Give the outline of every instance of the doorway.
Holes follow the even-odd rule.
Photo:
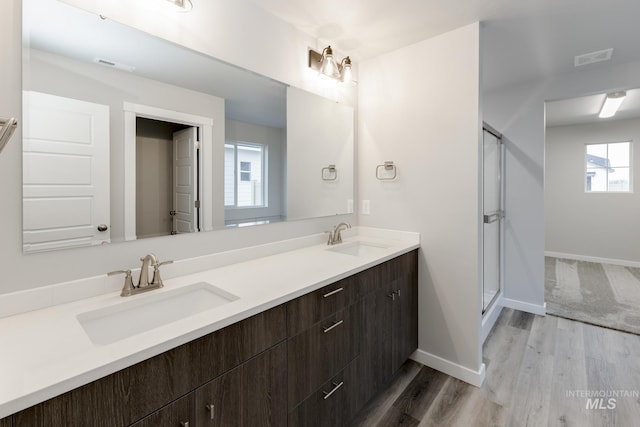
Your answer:
[[[140,117],[136,117],[136,207],[136,231],[138,239],[152,237],[177,234],[181,232],[193,232],[199,230],[198,211],[193,202],[198,199],[199,179],[197,171],[197,150],[192,149],[194,140],[197,141],[197,128],[192,126]]]
[[[640,138],[640,89],[626,89],[626,97],[619,96],[625,92],[600,92],[572,98],[546,101],[545,106],[545,297],[548,313],[554,315],[640,335],[640,251],[637,244],[640,234],[637,224],[637,213],[640,208],[640,175],[634,170],[640,162],[640,152],[635,145]],[[624,99],[617,112],[602,113],[607,100],[613,94]]]
[[[174,161],[172,170],[173,176],[173,193],[179,193],[177,186],[187,187],[192,197],[187,197],[183,194],[176,196],[175,221],[177,233],[184,232],[209,231],[213,229],[214,219],[214,194],[213,161],[214,157],[213,130],[213,122],[211,118],[125,102],[124,107],[125,126],[124,163],[124,219],[125,241],[138,239],[137,224],[137,208],[140,195],[137,191],[137,121],[141,118],[170,123],[183,128],[177,132],[175,136],[182,132],[188,133],[187,138],[178,138],[178,142],[172,135],[174,148],[173,159],[187,159],[189,168]],[[191,215],[188,220],[177,216],[182,212]]]
[[[482,314],[486,312],[497,299],[500,294],[502,278],[502,225],[504,216],[503,205],[502,177],[503,161],[503,147],[501,134],[485,123],[483,129],[483,203],[483,232],[482,236],[483,246]]]

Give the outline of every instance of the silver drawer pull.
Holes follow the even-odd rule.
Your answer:
[[[185,422],[181,422],[180,425],[182,427],[189,427],[190,424],[189,421],[183,421]]]
[[[343,291],[344,290],[341,286],[340,288],[334,290],[328,293],[323,295],[323,298],[327,298],[328,297],[336,294]]]
[[[205,407],[207,411],[208,411],[210,416],[210,420],[214,420],[215,416],[215,405],[213,404],[207,404]]]
[[[340,388],[343,386],[344,382],[342,380],[339,384],[333,383],[334,387],[331,391],[327,392],[322,391],[325,395],[323,399],[325,400],[328,398],[335,392]]]
[[[334,321],[332,325],[326,328],[323,328],[323,332],[326,333],[330,331],[343,323],[343,320],[338,320],[340,321]]]

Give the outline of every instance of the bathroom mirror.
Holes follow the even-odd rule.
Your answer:
[[[34,0],[23,3],[23,89],[24,93],[23,174],[23,251],[33,252],[124,241],[188,232],[197,232],[352,212],[353,184],[353,108],[308,93],[295,107],[306,114],[287,118],[287,85],[54,0]],[[324,132],[320,140],[298,131],[308,125],[290,122],[299,118],[327,124],[335,119],[329,113],[334,107],[341,122],[337,136]],[[311,162],[304,144],[319,144],[336,156]],[[333,181],[323,168],[336,163],[339,179]],[[288,195],[292,183],[305,184],[306,191]],[[322,203],[308,204],[316,192]],[[292,171],[289,166],[306,164]],[[327,149],[339,143],[340,149]]]

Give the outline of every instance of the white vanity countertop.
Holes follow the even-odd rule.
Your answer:
[[[419,233],[385,231],[381,233],[373,232],[344,239],[344,245],[352,241],[360,241],[387,246],[374,254],[357,256],[329,251],[327,245],[317,245],[165,280],[164,288],[125,298],[115,292],[0,319],[0,418],[11,414],[100,378],[278,305],[419,247]],[[88,337],[76,316],[82,313],[136,299],[140,300],[199,282],[207,282],[240,298],[226,304],[106,345],[96,345]]]

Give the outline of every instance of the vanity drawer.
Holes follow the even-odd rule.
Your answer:
[[[305,295],[287,303],[287,330],[289,338],[309,328],[313,325],[330,315],[348,306],[357,300],[357,291],[354,286],[355,276],[351,276],[334,283],[326,286],[318,290]]]
[[[351,361],[358,356],[360,349],[360,341],[359,336],[362,323],[362,303],[359,302],[328,317],[309,329],[293,337],[288,340],[288,396],[289,408],[293,408],[317,389],[321,385],[338,373]]]
[[[195,393],[192,392],[157,411],[137,422],[131,425],[131,427],[151,427],[164,426],[187,427],[196,427],[195,412]]]
[[[310,427],[337,427],[348,424],[349,420],[353,417],[361,405],[357,399],[359,385],[357,375],[357,370],[358,357],[343,370],[324,384],[288,414],[288,427],[295,427],[301,426]]]
[[[198,388],[196,392],[196,419],[198,427],[254,427],[258,426],[271,427],[278,427],[286,425],[287,412],[286,391],[287,374],[286,369],[286,343],[281,343],[228,372]]]

